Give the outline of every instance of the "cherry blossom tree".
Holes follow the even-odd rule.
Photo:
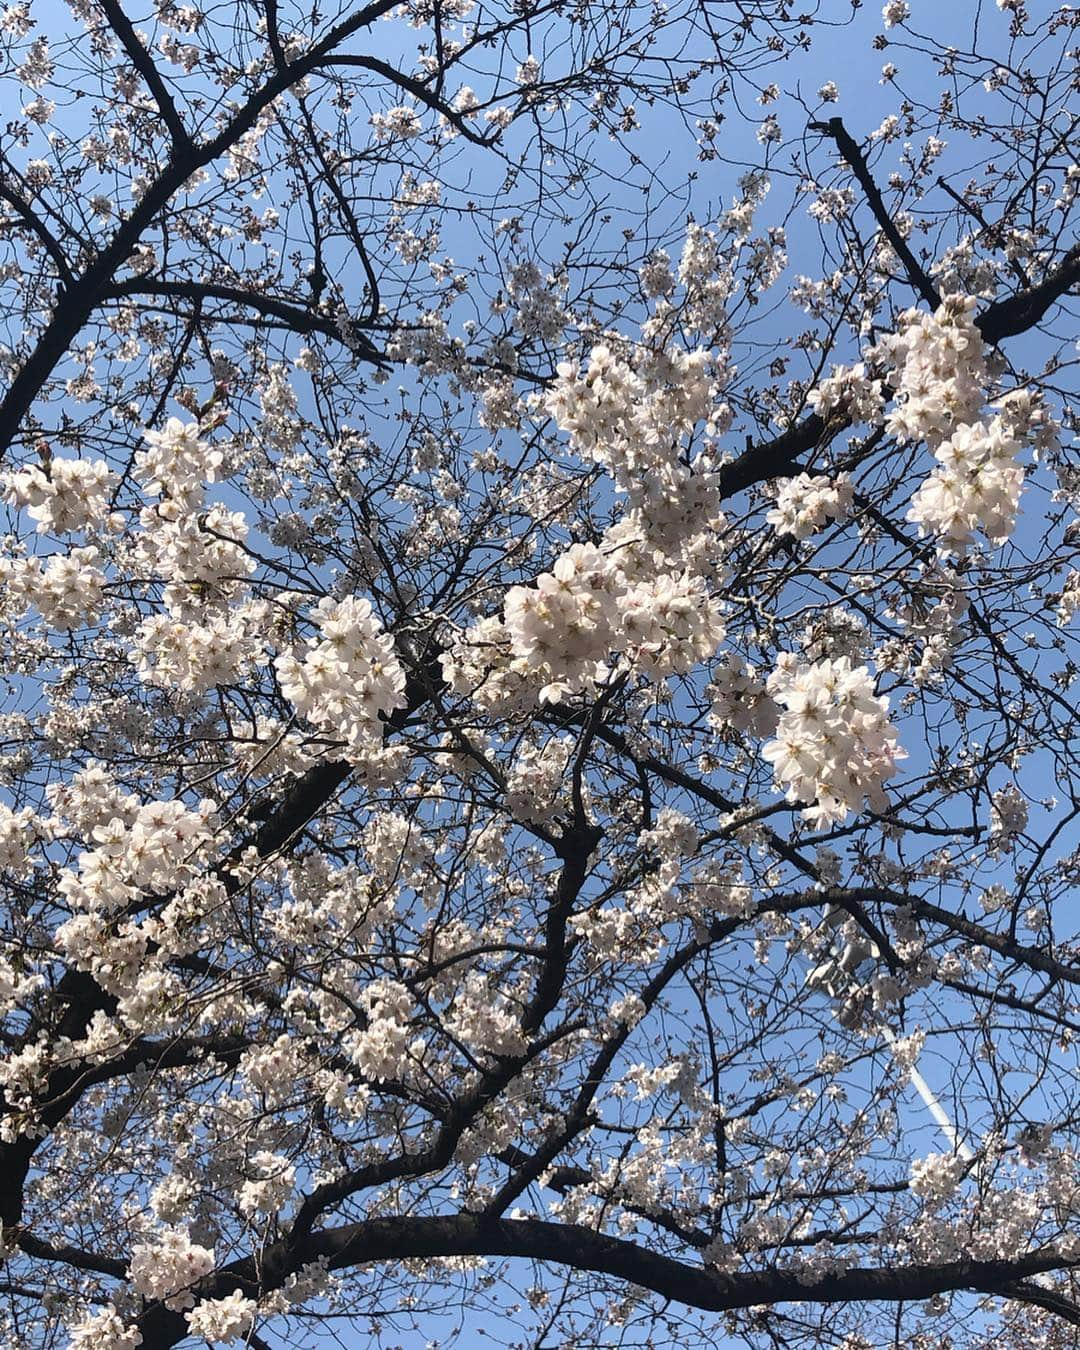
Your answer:
[[[6,98],[0,185],[2,616],[0,1206],[4,1345],[108,1350],[179,1345],[468,1344],[479,1335],[516,1346],[1073,1346],[1080,1323],[1080,997],[1075,617],[1080,609],[1080,467],[1075,454],[1079,9],[1020,0],[959,7],[824,0],[799,14],[783,0],[375,0],[334,5],[33,0],[0,12]],[[876,96],[844,103],[851,66],[871,70]]]

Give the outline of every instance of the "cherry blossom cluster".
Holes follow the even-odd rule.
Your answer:
[[[91,759],[84,768],[76,770],[67,781],[53,783],[47,790],[47,798],[54,815],[51,823],[58,836],[76,834],[86,839],[96,826],[106,823],[116,816],[131,821],[141,805],[138,797],[121,789],[112,774],[101,761]]]
[[[671,807],[663,807],[659,813],[651,829],[640,831],[637,840],[638,847],[668,861],[692,855],[697,848],[700,840],[700,832],[694,823],[682,813]]]
[[[872,370],[883,369],[895,397],[883,425],[900,442],[926,442],[939,464],[915,494],[907,517],[925,534],[935,536],[940,553],[964,556],[981,532],[994,546],[1005,542],[1013,532],[1025,473],[1017,458],[1023,444],[1031,445],[1037,456],[1056,446],[1059,428],[1037,391],[1016,389],[998,399],[994,417],[984,412],[996,364],[975,322],[976,298],[952,293],[931,315],[913,308],[900,315],[895,333],[881,341],[869,355]],[[880,421],[880,411],[874,405],[880,381],[868,375],[866,365],[836,371],[842,387],[827,380],[811,398],[823,413],[843,400],[846,383],[849,414],[856,420]]]
[[[512,656],[521,673],[541,681],[540,702],[555,702],[606,681],[611,653],[625,654],[633,666],[657,680],[686,671],[714,654],[725,632],[718,604],[710,597],[702,577],[668,574],[633,583],[619,565],[621,555],[590,545],[573,545],[557,561],[552,571],[540,574],[535,587],[513,587],[506,596],[504,611]]]
[[[39,466],[33,465],[0,475],[0,488],[6,500],[26,512],[37,524],[38,531],[59,534],[76,532],[99,524],[109,516],[109,498],[117,482],[116,477],[104,461],[74,460],[50,457]]]
[[[775,703],[754,667],[737,653],[728,653],[713,673],[708,692],[712,700],[710,721],[719,728],[730,728],[756,736],[770,735],[776,728],[779,712]]]
[[[507,810],[518,820],[542,822],[551,818],[573,748],[573,743],[570,737],[552,737],[539,745],[526,743],[519,746],[507,775],[504,798]]]
[[[94,623],[102,611],[105,593],[106,575],[102,568],[103,557],[97,546],[90,545],[51,555],[44,559],[33,557],[0,558],[0,583],[13,613],[25,615],[31,608],[36,608],[45,627],[61,634]]]
[[[624,589],[622,576],[612,557],[590,543],[573,545],[556,562],[552,571],[539,574],[535,587],[517,586],[508,591],[504,603],[504,619],[513,657],[523,663],[523,673],[543,677],[540,700],[553,702],[605,680],[609,655],[616,643],[617,603]]]
[[[890,367],[888,379],[895,392],[894,402],[886,420],[886,430],[902,442],[926,442],[933,448],[961,425],[976,423],[984,403],[989,374],[985,344],[974,320],[977,301],[972,297],[956,295],[945,298],[933,315],[913,308],[900,315],[895,333],[880,343],[877,357]]]
[[[289,1099],[297,1079],[301,1076],[305,1059],[302,1045],[288,1035],[283,1033],[265,1044],[248,1050],[241,1061],[241,1072],[253,1091],[261,1095],[269,1105],[275,1105]]]
[[[849,478],[842,474],[832,479],[824,475],[801,473],[794,477],[779,479],[773,485],[771,491],[777,504],[766,515],[767,522],[780,533],[793,536],[797,540],[805,540],[821,530],[831,521],[844,521],[852,508],[853,488]]]
[[[883,21],[886,28],[891,28],[904,22],[910,15],[910,7],[906,0],[887,0],[882,10]]]
[[[18,878],[25,876],[29,870],[32,849],[42,835],[47,836],[47,828],[44,823],[39,821],[32,809],[27,807],[16,810],[0,801],[0,870]]]
[[[135,1326],[124,1321],[111,1305],[99,1311],[90,1314],[68,1328],[70,1350],[136,1350],[143,1344],[143,1337]]]
[[[714,655],[725,635],[725,626],[717,601],[709,595],[704,578],[686,573],[676,574],[667,573],[628,586],[619,605],[623,649],[636,668],[658,683],[672,675],[685,674]]]
[[[243,547],[249,528],[243,515],[216,504],[203,513],[191,514],[186,506],[178,519],[159,519],[161,512],[172,514],[178,499],[171,498],[155,507],[146,507],[141,514],[144,528],[134,543],[133,565],[166,582],[163,595],[166,608],[178,618],[200,618],[210,603],[222,605],[241,594],[255,564]]]
[[[947,1154],[933,1153],[924,1158],[914,1160],[911,1165],[910,1190],[931,1206],[939,1206],[954,1194],[966,1170],[965,1160],[958,1154]]]
[[[1057,625],[1063,627],[1068,625],[1080,610],[1080,570],[1071,569],[1066,577],[1058,599],[1057,618]]]
[[[257,1214],[274,1215],[283,1209],[293,1195],[295,1179],[295,1168],[282,1155],[261,1149],[254,1154],[248,1165],[253,1175],[243,1182],[237,1194],[237,1203],[241,1212],[251,1217]]]
[[[676,281],[671,265],[670,255],[664,249],[658,249],[651,254],[639,270],[639,276],[643,292],[648,299],[655,299],[668,296],[675,289]]]
[[[441,659],[445,678],[454,691],[470,695],[478,705],[492,711],[556,701],[603,685],[619,669],[633,669],[656,681],[687,672],[712,656],[725,635],[721,610],[697,569],[697,549],[705,533],[683,541],[681,553],[685,565],[673,572],[672,559],[646,545],[632,516],[616,524],[598,544],[574,544],[531,586],[513,586],[505,597],[503,618],[485,617],[449,644]]]
[[[1006,542],[1013,530],[1024,480],[1024,470],[1017,460],[1021,445],[1009,434],[1001,417],[995,417],[988,422],[961,423],[948,438],[938,443],[934,451],[938,466],[913,496],[907,519],[918,525],[920,533],[935,536],[940,553],[963,556],[974,544],[979,530],[996,546]]]
[[[754,210],[763,195],[756,187],[735,203],[723,222],[730,237],[730,244],[715,231],[694,223],[689,225],[680,258],[677,275],[679,284],[685,290],[686,302],[680,307],[680,318],[690,332],[706,335],[712,340],[726,335],[728,319],[727,306],[733,286],[729,258],[749,234]],[[658,310],[658,318],[665,317],[662,305]]]
[[[245,1337],[249,1331],[258,1307],[255,1301],[244,1296],[239,1289],[229,1295],[218,1299],[200,1301],[186,1315],[189,1334],[204,1338],[207,1342],[228,1344]]]
[[[881,644],[877,651],[876,658],[879,669],[893,669],[907,673],[914,684],[921,686],[940,683],[946,671],[952,667],[954,650],[962,639],[971,599],[957,569],[936,561],[922,567],[919,573],[910,579],[908,595],[888,605],[885,610],[886,616],[894,619],[923,644],[918,662],[912,666],[909,644]]]
[[[5,1014],[22,1004],[46,983],[42,975],[32,972],[28,972],[26,962],[20,962],[18,966],[0,955],[0,1015]]]
[[[697,918],[718,914],[748,919],[754,912],[753,888],[748,885],[740,867],[709,861],[695,868],[681,891],[681,905],[684,912]]]
[[[1004,393],[990,405],[998,415],[1007,434],[1029,446],[1037,463],[1060,446],[1062,425],[1053,415],[1043,392],[1027,387],[1020,387]]]
[[[416,1055],[422,1048],[422,1042],[416,1038],[411,1025],[415,1007],[413,997],[405,986],[391,979],[381,979],[371,983],[362,991],[360,1003],[366,1014],[366,1025],[349,1035],[346,1047],[352,1061],[365,1077],[377,1081],[399,1078],[407,1069],[410,1051]]]
[[[192,1306],[195,1300],[188,1291],[193,1284],[213,1270],[215,1264],[213,1251],[192,1241],[187,1231],[182,1228],[161,1228],[150,1240],[133,1246],[129,1267],[129,1279],[135,1291],[149,1298],[163,1299],[168,1308],[179,1311]]]
[[[224,458],[222,451],[213,447],[205,440],[200,422],[194,421],[185,423],[172,416],[161,430],[149,430],[144,433],[145,447],[135,454],[135,468],[148,496],[165,499],[156,511],[165,519],[178,519],[183,512],[196,509],[203,501],[205,484],[217,481],[220,475]]]
[[[370,120],[375,132],[376,139],[380,141],[403,139],[412,139],[422,134],[422,123],[415,107],[404,105],[397,105],[385,111],[373,114]]]
[[[547,343],[557,342],[561,337],[568,316],[559,301],[560,292],[566,288],[556,277],[542,273],[534,262],[528,261],[513,267],[507,280],[507,291],[514,305],[514,329],[526,336],[538,338]]]
[[[716,370],[713,356],[703,348],[688,353],[679,349],[632,346],[627,357],[618,355],[608,343],[592,347],[584,376],[574,362],[559,362],[556,379],[543,403],[562,431],[568,432],[572,449],[606,467],[646,529],[670,532],[672,515],[680,517],[684,535],[716,510],[699,497],[711,485],[709,460],[701,456],[694,472],[678,459],[677,450],[698,424],[729,416],[726,406],[718,402],[724,372]]]
[[[501,617],[493,615],[478,620],[461,633],[450,633],[440,659],[443,678],[454,693],[468,698],[476,707],[493,714],[502,714],[534,706],[536,701],[536,688],[513,655],[509,632]]]
[[[284,696],[292,703],[298,713],[326,736],[344,742],[361,754],[370,749],[371,743],[381,737],[380,718],[405,705],[405,672],[395,653],[393,636],[382,629],[367,598],[349,596],[339,600],[325,596],[311,614],[319,635],[307,641],[305,648],[285,652],[276,658],[275,665]]]
[[[1011,783],[991,795],[991,837],[998,851],[1007,852],[1013,847],[1016,839],[1028,827],[1029,809],[1027,800],[1016,784]]]
[[[163,970],[163,958],[171,954],[171,950],[160,951],[152,959],[149,952],[150,933],[156,931],[170,938],[169,949],[177,945],[176,932],[150,920],[143,926],[132,920],[116,922],[108,911],[99,910],[89,913],[77,913],[60,925],[52,936],[55,947],[73,969],[89,972],[101,986],[117,997],[118,1020],[132,1031],[143,1033],[159,1030],[169,1025],[180,985]],[[100,1028],[105,1039],[101,1049],[114,1050],[117,1031],[113,1023]],[[33,1117],[33,1102],[28,1099],[25,1103],[27,1118],[20,1128],[30,1129]],[[88,1039],[86,1053],[97,1052],[97,1037]]]
[[[634,473],[709,416],[716,390],[712,355],[705,348],[687,352],[673,347],[662,351],[649,347],[632,347],[629,360],[619,357],[607,343],[592,347],[584,376],[573,362],[559,363],[556,380],[546,398],[547,408],[576,449],[619,471]]]
[[[113,911],[126,905],[141,890],[161,895],[185,884],[199,874],[215,844],[216,803],[204,798],[193,811],[180,800],[157,801],[126,810],[92,827],[91,834],[95,847],[79,855],[77,872],[64,868],[57,888],[71,906],[84,911]]]
[[[859,362],[851,366],[837,365],[830,376],[818,382],[808,395],[808,402],[815,412],[826,421],[837,413],[845,414],[852,422],[875,424],[880,423],[885,403],[882,381],[871,374],[865,362]]]
[[[510,995],[501,989],[497,978],[488,978],[478,972],[470,972],[454,991],[451,1005],[442,1018],[443,1029],[451,1038],[467,1046],[473,1055],[488,1062],[494,1059],[522,1055],[527,1043],[521,1025],[520,1007]]]
[[[854,666],[847,657],[804,664],[793,654],[784,654],[767,683],[769,693],[782,708],[775,738],[762,749],[789,801],[806,803],[802,816],[818,827],[843,821],[850,812],[860,810],[865,798],[876,811],[886,807],[883,783],[895,774],[898,760],[904,753],[898,744],[896,731],[888,717],[888,698],[875,695],[872,677],[866,666]]]
[[[383,810],[372,813],[362,832],[361,841],[365,858],[373,876],[388,886],[396,881],[406,885],[422,886],[427,878],[431,862],[431,851],[424,832],[419,823],[401,811]]]
[[[131,659],[142,681],[149,685],[198,693],[238,680],[262,659],[266,650],[266,606],[259,601],[238,606],[228,614],[211,614],[202,622],[182,622],[168,614],[152,615],[140,623],[132,641]]]

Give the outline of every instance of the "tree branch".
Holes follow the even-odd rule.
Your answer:
[[[985,340],[995,344],[1006,338],[1028,331],[1040,322],[1052,304],[1080,283],[1080,244],[1075,244],[1067,251],[1059,265],[1051,270],[1039,284],[993,303],[975,320]]]
[[[0,456],[11,445],[36,398],[147,229],[176,192],[193,173],[223,155],[253,127],[262,111],[293,85],[315,70],[336,46],[395,7],[397,0],[376,0],[339,24],[306,54],[276,72],[215,137],[198,145],[175,147],[169,161],[110,239],[65,294],[27,360],[21,365],[0,405]]]
[[[383,357],[366,338],[360,337],[353,343],[348,343],[341,329],[333,319],[310,309],[273,296],[213,281],[159,280],[139,276],[124,280],[104,292],[103,299],[142,295],[181,299],[196,303],[202,300],[219,300],[251,309],[262,315],[278,319],[297,333],[307,334],[315,332],[356,349],[360,347],[359,355],[377,365],[385,365]],[[247,322],[242,317],[234,318],[220,316],[219,322]]]
[[[72,283],[73,277],[63,249],[59,242],[31,208],[13,189],[6,180],[14,177],[9,165],[5,174],[0,177],[0,198],[10,205],[23,223],[38,239],[49,255],[57,269],[62,285],[68,286]]]
[[[139,39],[131,22],[123,11],[117,0],[99,0],[100,6],[114,32],[119,39],[133,64],[152,94],[162,119],[169,131],[175,147],[187,150],[191,148],[191,140],[172,98],[150,54]]]
[[[864,192],[868,204],[881,230],[904,265],[910,282],[926,302],[936,309],[942,303],[939,292],[900,233],[890,212],[881,195],[859,146],[844,126],[841,118],[835,117],[826,122],[810,122],[810,129],[830,137],[836,144],[841,156],[851,169]]]
[[[1002,1297],[1044,1308],[1071,1324],[1080,1327],[1080,1306],[1057,1291],[1026,1282],[1016,1282],[1004,1286],[998,1291]]]
[[[577,1225],[534,1220],[507,1220],[461,1214],[452,1216],[379,1218],[312,1233],[291,1248],[279,1242],[200,1281],[194,1291],[199,1298],[223,1297],[238,1288],[251,1297],[278,1288],[302,1265],[324,1259],[331,1271],[365,1263],[465,1256],[525,1258],[613,1276],[681,1304],[713,1312],[780,1303],[832,1304],[841,1302],[922,1300],[940,1293],[963,1289],[991,1293],[1028,1276],[1076,1264],[1055,1251],[1044,1249],[1007,1261],[961,1261],[927,1266],[857,1267],[808,1283],[796,1273],[776,1269],[722,1275]],[[144,1350],[166,1350],[187,1334],[184,1317],[156,1304],[138,1319]]]
[[[423,82],[380,59],[369,55],[345,54],[334,56],[319,62],[318,66],[341,66],[362,68],[381,75],[387,80],[394,83],[428,107],[442,116],[462,135],[475,144],[487,147],[495,142],[497,135],[483,136],[471,128],[466,118],[431,92]]]

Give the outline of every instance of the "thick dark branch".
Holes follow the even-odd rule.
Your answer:
[[[755,484],[773,478],[790,474],[799,458],[819,445],[829,436],[851,424],[839,418],[828,423],[814,412],[774,438],[750,446],[734,459],[720,467],[718,472],[720,496],[728,498]]]
[[[127,1274],[128,1261],[104,1256],[69,1245],[55,1246],[39,1239],[27,1231],[16,1229],[11,1238],[22,1252],[35,1259],[64,1264],[75,1269],[100,1273],[124,1280]]]
[[[566,938],[566,927],[574,904],[588,875],[590,858],[602,836],[598,828],[583,821],[564,834],[558,845],[558,853],[563,862],[558,883],[545,920],[545,953],[541,971],[532,997],[522,1017],[523,1029],[529,1033],[535,1032],[555,1007],[564,984],[570,954]]]
[[[993,303],[975,321],[985,340],[991,343],[997,343],[1006,338],[1028,331],[1039,323],[1053,304],[1080,283],[1080,243],[1069,249],[1059,265],[1051,270],[1041,282],[1030,288]]]
[[[475,144],[483,146],[491,146],[497,138],[497,134],[486,136],[478,133],[471,128],[467,119],[449,105],[432,93],[425,83],[376,57],[356,54],[345,54],[334,56],[318,63],[322,66],[345,66],[362,68],[378,74],[403,89],[432,110],[443,116],[462,135]]]
[[[64,285],[70,285],[72,281],[72,274],[63,248],[44,223],[22,198],[5,180],[5,176],[0,175],[0,200],[6,201],[17,214],[25,226],[36,236],[51,258]],[[6,175],[9,179],[13,176],[10,169]]]
[[[40,1110],[42,1118],[48,1125],[58,1123],[89,1088],[130,1074],[145,1066],[157,1071],[194,1066],[211,1058],[221,1065],[234,1065],[251,1043],[248,1038],[237,1036],[179,1037],[171,1041],[156,1041],[142,1037],[126,1047],[121,1053],[98,1064],[87,1067],[62,1068],[51,1075]]]
[[[812,122],[809,128],[830,137],[835,142],[842,157],[851,169],[865,195],[868,204],[881,230],[904,265],[909,281],[927,303],[936,309],[942,302],[939,292],[898,230],[895,221],[881,195],[859,146],[846,129],[841,118],[835,117],[825,123]]]
[[[99,0],[101,9],[132,63],[152,94],[162,119],[169,131],[175,146],[188,149],[192,143],[171,95],[162,78],[150,54],[140,41],[131,22],[123,11],[117,0]]]
[[[1003,1287],[999,1292],[1003,1297],[1043,1308],[1075,1326],[1080,1326],[1080,1305],[1054,1290],[1044,1288],[1036,1284],[1027,1282],[1017,1282]]]
[[[1029,1000],[1000,989],[990,989],[958,979],[946,979],[941,982],[949,988],[994,1006],[1004,1007],[1023,1012],[1076,1034],[1080,1033],[1080,1023],[1057,1011],[1041,1006],[1041,1001],[1057,982],[1052,979],[1041,992]]]
[[[505,1058],[484,1076],[479,1085],[445,1113],[438,1134],[428,1147],[359,1167],[315,1188],[298,1208],[287,1239],[290,1249],[303,1245],[308,1240],[316,1219],[358,1192],[408,1177],[424,1176],[444,1168],[450,1161],[463,1135],[482,1110],[502,1092],[528,1065],[565,1036],[581,1029],[581,1022],[561,1026],[530,1044],[523,1054]]]
[[[1067,964],[1042,949],[1025,945],[987,928],[959,914],[942,908],[918,897],[881,888],[865,887],[821,891],[822,902],[836,904],[842,907],[854,900],[862,902],[882,902],[892,906],[909,907],[915,916],[938,924],[969,939],[977,945],[990,949],[1022,966],[1039,971],[1071,984],[1080,985],[1080,966]]]
[[[710,1312],[782,1303],[838,1303],[921,1300],[958,1289],[1000,1293],[1003,1287],[1041,1272],[1069,1267],[1070,1261],[1053,1250],[1041,1250],[1006,1261],[958,1261],[939,1265],[853,1268],[809,1284],[790,1271],[771,1270],[726,1274],[710,1271],[576,1225],[530,1220],[504,1220],[463,1214],[443,1217],[390,1217],[314,1232],[291,1248],[275,1243],[258,1257],[237,1261],[197,1285],[199,1297],[222,1297],[238,1288],[251,1295],[279,1288],[301,1265],[325,1258],[331,1271],[366,1263],[460,1256],[524,1258],[612,1276],[649,1290],[669,1300]],[[138,1319],[144,1350],[167,1350],[187,1334],[184,1318],[158,1304]]]
[[[207,300],[218,300],[255,311],[259,315],[278,319],[293,331],[303,334],[316,333],[347,345],[365,359],[382,365],[383,359],[375,347],[363,336],[347,339],[342,329],[334,319],[309,308],[253,290],[211,281],[181,280],[159,280],[140,276],[127,279],[108,289],[102,299],[141,295],[187,300],[194,304]],[[244,317],[221,315],[218,321],[227,323],[248,322]],[[209,315],[207,321],[213,321],[215,316]]]
[[[754,444],[719,470],[720,496],[727,498],[760,482],[796,472],[800,458],[850,427],[851,422],[841,414],[826,421],[816,414],[810,414],[775,438]],[[993,344],[1028,331],[1040,322],[1052,304],[1080,283],[1080,245],[1074,245],[1039,284],[989,305],[974,321],[985,341]],[[935,289],[928,298],[936,305],[940,300]]]

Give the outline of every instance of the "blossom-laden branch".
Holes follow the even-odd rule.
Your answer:
[[[273,74],[216,135],[200,142],[181,141],[108,242],[96,252],[77,279],[64,290],[49,322],[18,370],[0,404],[0,456],[7,450],[36,398],[84,325],[105,297],[118,272],[125,265],[144,234],[184,183],[201,169],[221,158],[251,130],[261,113],[290,88],[305,79],[328,53],[357,33],[369,27],[392,7],[392,0],[376,0],[346,17],[307,52]]]
[[[868,1301],[907,1302],[959,1289],[993,1293],[1062,1266],[1058,1253],[1036,1251],[1009,1261],[947,1263],[916,1268],[854,1268],[811,1284],[778,1270],[731,1276],[705,1271],[633,1244],[572,1225],[531,1220],[483,1219],[469,1214],[448,1217],[375,1219],[311,1234],[300,1246],[268,1248],[262,1255],[260,1277],[248,1261],[219,1272],[199,1292],[209,1299],[237,1289],[249,1296],[281,1284],[301,1267],[324,1259],[329,1269],[383,1261],[464,1256],[525,1258],[614,1276],[681,1304],[716,1312],[789,1302],[835,1304]],[[165,1350],[188,1334],[182,1317],[159,1306],[143,1315],[138,1324],[146,1350]],[[1038,1285],[1026,1283],[1018,1293],[1038,1292]]]
[[[880,228],[906,269],[910,281],[925,302],[935,309],[941,304],[941,294],[914,255],[905,239],[901,236],[876,184],[861,149],[838,116],[825,123],[811,122],[810,129],[828,136],[834,141],[843,159],[851,169]]]

